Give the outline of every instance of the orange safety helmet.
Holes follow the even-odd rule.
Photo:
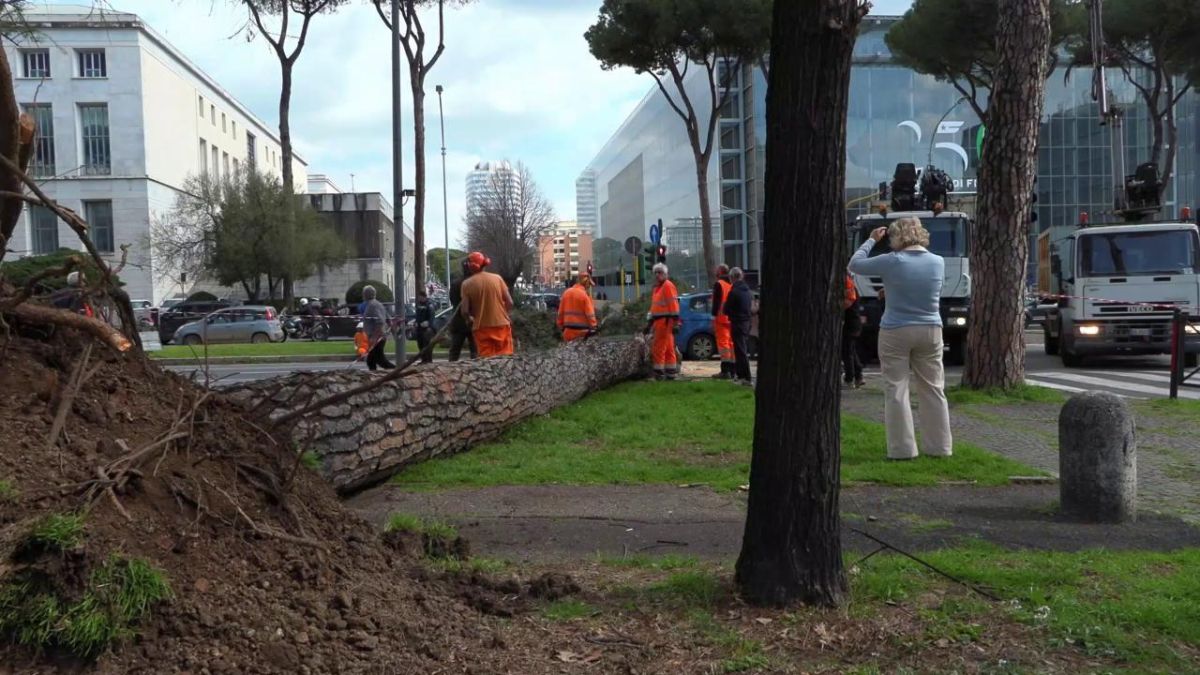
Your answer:
[[[466,261],[468,267],[472,273],[477,273],[492,262],[483,252],[476,251],[470,253],[467,257]]]

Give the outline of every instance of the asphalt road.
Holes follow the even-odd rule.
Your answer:
[[[1059,358],[1046,355],[1043,351],[1041,333],[1037,331],[1026,332],[1028,350],[1026,379],[1028,383],[1069,392],[1092,390],[1107,391],[1130,398],[1166,398],[1169,390],[1169,356],[1142,357],[1125,357],[1088,361],[1085,368],[1064,368]],[[365,370],[364,363],[343,363],[297,363],[235,364],[211,366],[208,377],[218,386],[225,386],[297,372],[337,370],[351,368]],[[184,374],[190,373],[200,382],[205,374],[194,366],[169,366],[171,370]],[[1180,390],[1180,397],[1200,401],[1200,387],[1185,387]],[[961,380],[962,367],[949,367],[947,371],[947,384],[956,384]],[[686,363],[701,374],[708,372],[705,366],[717,366],[715,361],[709,364]],[[867,377],[878,377],[878,366],[868,368]],[[1200,386],[1200,375],[1196,375],[1195,382]]]

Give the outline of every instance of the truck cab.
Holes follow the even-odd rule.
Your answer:
[[[864,215],[857,217],[852,227],[851,242],[854,249],[866,241],[871,231],[879,227],[885,227],[899,218],[916,216],[930,233],[930,251],[942,257],[946,261],[940,306],[947,354],[946,360],[949,364],[960,365],[964,362],[971,293],[971,281],[969,260],[972,219],[964,212],[902,211]],[[855,273],[853,277],[858,289],[864,322],[864,330],[861,343],[868,355],[874,356],[880,321],[886,298],[881,302],[878,293],[883,287],[883,278]],[[890,253],[891,249],[886,236],[871,250],[871,257]]]
[[[1050,245],[1048,230],[1039,242],[1039,268],[1049,268],[1050,291],[1059,297],[1057,307],[1046,314],[1043,325],[1046,354],[1060,355],[1065,367],[1079,367],[1087,356],[1170,354],[1171,344],[1171,320],[1176,307],[1192,317],[1200,313],[1200,230],[1195,223],[1178,221],[1082,227]],[[1200,336],[1189,327],[1183,336],[1185,365],[1195,367],[1200,350]]]

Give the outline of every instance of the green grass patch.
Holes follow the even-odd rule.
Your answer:
[[[312,451],[306,450],[301,455],[301,463],[307,468],[314,471],[318,471],[322,465],[321,458],[318,454]]]
[[[80,544],[83,538],[84,520],[83,516],[78,514],[50,514],[36,523],[30,533],[28,543],[32,546],[52,550],[68,550],[74,548]]]
[[[291,340],[280,343],[253,344],[249,343],[225,344],[213,344],[208,346],[208,354],[210,358],[225,357],[333,356],[342,355],[352,360],[356,353],[354,341],[347,339],[323,341]],[[204,346],[172,345],[163,345],[160,351],[147,352],[151,358],[174,359],[204,358]],[[417,342],[409,341],[405,347],[410,356],[418,352]],[[388,351],[391,356],[394,344],[389,340]],[[439,351],[447,351],[435,349],[435,353]]]
[[[458,532],[455,527],[447,523],[439,521],[430,521],[426,520],[424,524],[423,534],[434,538],[438,538],[446,540],[452,540],[458,537]]]
[[[11,482],[7,480],[0,479],[0,502],[12,501],[16,499],[18,492]]]
[[[560,599],[549,604],[541,610],[541,615],[548,620],[559,622],[565,622],[594,616],[600,613],[597,608],[585,602],[573,599]]]
[[[1134,406],[1137,411],[1190,422],[1200,421],[1200,400],[1157,398],[1144,401],[1135,402]]]
[[[482,557],[473,557],[466,560],[462,560],[455,558],[444,557],[428,559],[428,564],[435,569],[445,572],[476,572],[484,574],[496,574],[506,570],[512,565],[509,561],[501,559]]]
[[[399,531],[417,534],[421,534],[424,530],[424,521],[419,517],[411,514],[393,513],[389,517],[384,529],[385,532]]]
[[[984,389],[980,390],[957,386],[948,387],[945,391],[948,401],[955,405],[1001,405],[1019,403],[1063,403],[1068,399],[1063,392],[1050,388],[1026,384],[1022,384],[1011,389]]]
[[[631,382],[592,395],[578,403],[510,428],[499,440],[450,457],[437,458],[409,468],[394,477],[393,482],[418,489],[504,485],[570,484],[585,485],[624,484],[704,484],[719,490],[732,490],[748,482],[754,417],[753,391],[720,382],[691,381],[687,382]],[[1035,475],[1040,472],[966,444],[955,445],[956,456],[945,459],[921,458],[914,462],[887,462],[883,425],[846,414],[842,420],[842,482],[875,482],[898,486],[931,485],[943,480],[974,481],[987,485],[1005,484],[1010,475]]]
[[[660,556],[654,556],[642,554],[627,556],[599,556],[599,562],[607,566],[662,571],[673,571],[700,567],[700,560],[693,556],[685,556],[674,554],[668,554]]]
[[[644,597],[649,600],[676,609],[696,609],[707,610],[712,608],[725,591],[720,581],[713,573],[699,570],[693,570],[673,573],[664,580],[650,585],[644,591]]]
[[[1005,550],[988,544],[978,544],[923,554],[924,559],[953,575],[986,588],[1009,600],[1003,607],[1017,620],[1044,628],[1052,645],[1077,647],[1090,655],[1123,661],[1144,672],[1181,672],[1195,668],[1194,655],[1200,647],[1200,574],[1200,548],[1167,553],[1098,551],[1071,553]],[[902,556],[885,555],[872,558],[852,575],[852,605],[869,612],[876,602],[914,598],[926,591],[946,586],[944,580]],[[969,595],[920,610],[934,634],[961,642],[977,639],[990,604]]]
[[[909,528],[909,530],[915,533],[925,533],[945,529],[953,528],[953,522],[943,519],[929,519],[914,513],[905,513],[898,517],[899,521]]]
[[[720,672],[729,673],[744,672],[770,666],[770,661],[764,652],[760,642],[745,637],[736,631],[718,621],[711,613],[700,609],[692,609],[687,614],[687,622],[697,635],[698,641],[721,648],[728,655],[716,664]]]
[[[93,658],[118,641],[134,635],[136,625],[156,603],[170,598],[172,593],[164,574],[143,560],[112,556],[92,572],[86,589],[78,600],[72,600],[55,588],[51,580],[36,572],[28,571],[16,575],[0,587],[0,632],[16,642],[39,650],[59,648],[80,657]]]

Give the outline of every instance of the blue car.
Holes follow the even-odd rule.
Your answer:
[[[676,337],[676,344],[686,360],[707,360],[719,354],[712,325],[713,319],[711,312],[711,294],[707,292],[680,295],[680,311],[682,326]],[[754,321],[747,346],[752,358],[758,354],[757,337],[757,321]]]

